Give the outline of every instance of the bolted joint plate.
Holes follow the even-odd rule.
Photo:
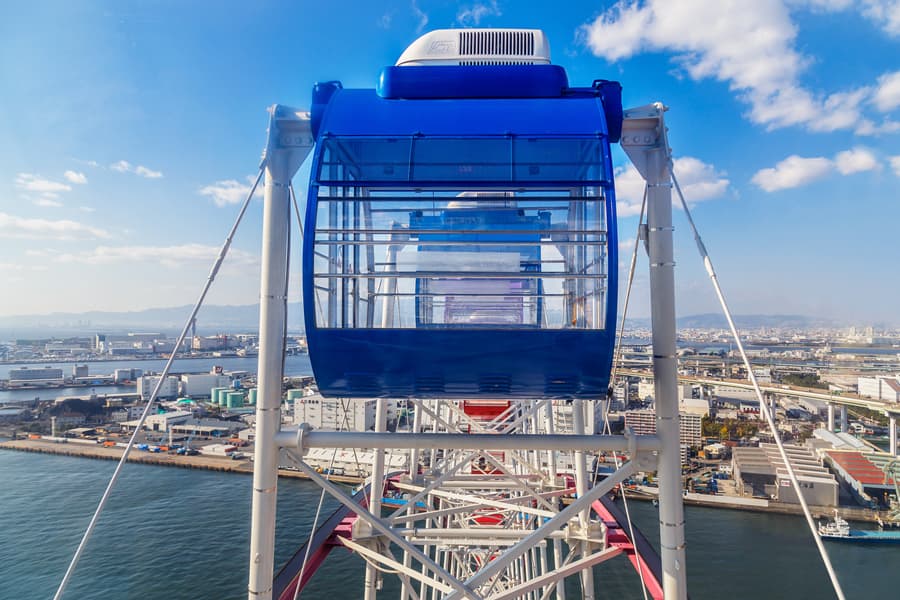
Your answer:
[[[575,542],[586,542],[590,545],[591,551],[597,551],[604,550],[607,546],[607,527],[602,521],[596,520],[590,521],[586,526],[582,526],[578,518],[571,519],[565,529],[565,540],[570,545]]]

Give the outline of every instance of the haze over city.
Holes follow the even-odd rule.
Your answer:
[[[5,292],[0,297],[0,316],[97,310],[118,311],[184,305],[194,300],[254,175],[265,138],[266,107],[276,102],[306,108],[314,82],[340,78],[347,87],[372,87],[381,67],[391,64],[422,31],[443,27],[541,27],[549,34],[554,62],[567,68],[571,83],[584,86],[599,78],[622,81],[625,106],[666,102],[676,170],[735,312],[746,314],[799,314],[861,324],[898,323],[895,237],[900,186],[900,69],[900,13],[895,2],[871,0],[759,1],[749,13],[734,2],[479,2],[455,4],[405,0],[393,2],[227,3],[227,11],[173,2],[118,5],[37,1],[4,9],[0,59],[6,91],[0,98],[0,274]],[[254,201],[209,301],[215,304],[254,304],[257,298],[262,204]],[[715,312],[716,303],[682,215],[676,214],[678,314]],[[623,267],[628,266],[643,186],[619,150],[615,155]],[[634,317],[647,317],[646,257],[640,256]],[[294,180],[299,199],[304,200],[307,165]],[[717,27],[694,28],[699,13]],[[290,299],[299,299],[296,281]]]

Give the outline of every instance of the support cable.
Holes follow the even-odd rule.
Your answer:
[[[789,460],[780,435],[777,430],[773,415],[766,403],[745,351],[728,306],[718,281],[717,276],[708,253],[692,217],[681,188],[674,173],[674,166],[670,158],[669,166],[673,183],[690,226],[699,252],[703,260],[704,266],[711,281],[748,374],[760,404],[760,409],[765,418],[773,436],[780,455],[784,463],[794,490],[800,502],[807,523],[831,582],[838,600],[845,600],[844,594],[828,554],[819,534],[808,505],[800,487],[795,471]]]
[[[161,388],[168,375],[180,348],[224,261],[240,223],[263,176],[266,162],[262,163],[256,179],[239,211],[238,215],[221,248],[198,298],[192,310],[158,379],[130,438],[88,525],[59,586],[54,596],[54,600],[61,599],[92,534],[134,445],[138,434],[142,429]]]
[[[610,392],[614,386],[621,354],[622,342],[636,267],[637,255],[641,240],[641,233],[647,201],[649,187],[645,186],[638,224],[638,229],[631,258],[625,297],[623,307],[623,313],[614,351],[612,369],[610,380]],[[631,541],[634,546],[635,553],[637,553],[637,547],[635,543],[634,529],[624,487],[620,486],[622,494],[622,499]],[[639,556],[636,562],[644,600],[649,599],[643,571],[643,561]],[[604,410],[604,429],[606,434],[611,434],[611,429],[609,421],[609,413],[612,394],[608,394],[607,400]],[[613,450],[614,463],[618,471],[621,465],[617,453]],[[595,468],[594,480],[597,473]]]

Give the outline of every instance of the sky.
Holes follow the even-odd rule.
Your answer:
[[[900,0],[666,0],[591,2],[397,0],[393,1],[55,2],[37,0],[0,6],[0,316],[98,310],[120,312],[193,303],[256,172],[266,135],[267,108],[275,102],[306,109],[314,82],[338,79],[347,87],[374,87],[378,73],[423,32],[441,28],[486,27],[542,28],[550,39],[553,62],[567,68],[570,84],[584,86],[599,78],[621,81],[625,107],[665,102],[676,171],[732,308],[737,314],[800,314],[859,325],[900,323],[899,231],[900,221]],[[214,304],[251,304],[258,300],[262,202],[253,201],[208,301]],[[718,312],[717,303],[681,210],[675,212],[677,314]],[[615,150],[622,267],[630,262],[643,185],[621,150]],[[646,255],[640,254],[631,317],[649,315]],[[302,198],[308,167],[294,181]],[[298,271],[290,295],[299,299]]]

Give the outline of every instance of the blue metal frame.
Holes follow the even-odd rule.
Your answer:
[[[347,90],[335,81],[315,86],[313,97],[312,118],[317,144],[310,180],[303,253],[305,323],[311,362],[321,393],[342,397],[516,397],[597,398],[607,394],[617,314],[618,264],[615,201],[609,143],[617,141],[621,126],[620,85],[602,80],[590,88],[559,87],[561,68],[487,66],[483,67],[407,67],[386,69],[377,90]],[[548,185],[597,186],[604,188],[607,228],[607,297],[604,329],[473,328],[365,329],[318,327],[313,280],[316,217],[325,140],[341,136],[407,138],[508,138],[535,136],[540,138],[595,137],[602,141],[603,180],[548,181]],[[477,181],[475,188],[510,189],[515,173],[506,181]],[[461,181],[415,180],[415,187],[459,186]],[[395,187],[407,181],[353,181],[368,187]],[[536,186],[536,180],[525,180],[523,186]]]

